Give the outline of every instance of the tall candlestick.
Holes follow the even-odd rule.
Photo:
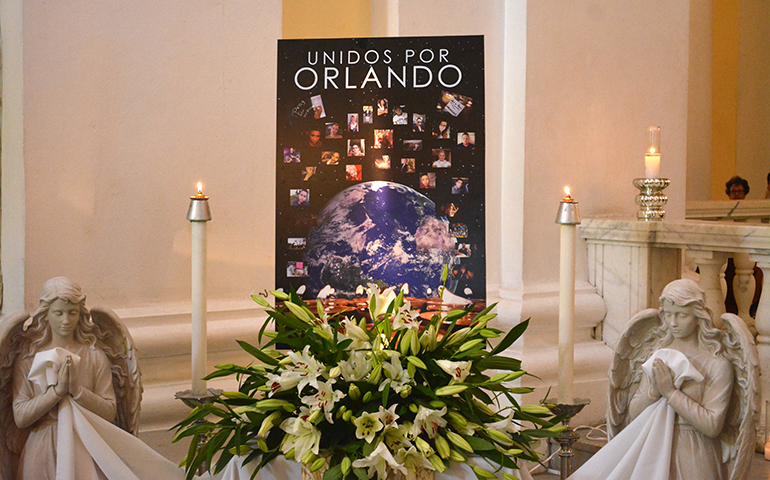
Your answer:
[[[202,378],[206,376],[207,348],[207,339],[206,316],[207,312],[206,297],[206,259],[207,249],[206,226],[211,217],[208,199],[202,192],[202,185],[198,182],[198,194],[190,197],[190,203],[187,215],[187,219],[191,222],[192,232],[191,270],[192,288],[191,292],[192,304],[192,395],[205,395],[207,388],[207,383]]]
[[[570,196],[569,187],[565,187],[566,197],[562,200],[557,214],[556,223],[560,224],[560,291],[559,295],[558,372],[557,399],[560,404],[570,404],[574,402],[573,386],[574,380],[574,333],[575,311],[575,282],[576,226],[580,221],[577,202]]]

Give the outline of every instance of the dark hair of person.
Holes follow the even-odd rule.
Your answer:
[[[747,194],[749,193],[749,186],[748,181],[736,175],[729,179],[726,183],[726,191],[725,191],[728,196],[730,195],[730,190],[733,185],[742,185],[744,188],[744,193]],[[770,174],[768,177],[768,181],[770,181]]]

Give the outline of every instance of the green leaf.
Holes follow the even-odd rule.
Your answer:
[[[284,304],[295,316],[309,324],[314,324],[316,319],[311,315],[302,307],[292,302],[286,302]]]
[[[337,480],[341,478],[342,474],[341,465],[338,464],[326,470],[321,480]]]
[[[528,326],[530,318],[522,322],[521,322],[514,327],[509,332],[499,344],[490,352],[490,356],[495,355],[505,350],[517,340],[524,332]]]
[[[507,370],[512,371],[517,371],[521,369],[521,360],[495,355],[489,355],[475,364],[478,369],[482,371],[489,369]]]
[[[495,445],[492,443],[479,437],[473,436],[461,435],[471,446],[475,452],[487,451],[492,450],[496,450]]]
[[[387,383],[383,389],[382,394],[382,406],[383,408],[387,408],[387,403],[390,391],[390,383]]]
[[[356,467],[354,469],[353,467],[353,472],[359,480],[369,480],[366,470]]]
[[[250,354],[264,363],[275,366],[280,365],[278,361],[266,354],[259,349],[255,347],[244,341],[236,340],[236,341],[241,347],[244,350]]]

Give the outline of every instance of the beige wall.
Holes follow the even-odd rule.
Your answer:
[[[214,217],[209,224],[209,305],[215,309],[217,301],[247,300],[249,294],[273,286],[274,157],[276,40],[281,36],[281,2],[240,0],[205,2],[110,1],[93,0],[76,2],[27,2],[23,11],[24,69],[24,149],[26,184],[26,306],[32,309],[43,282],[54,275],[70,275],[87,289],[90,305],[107,304],[115,308],[156,304],[190,304],[190,226],[184,215],[196,182],[202,180]]]
[[[282,30],[284,39],[370,37],[370,24],[372,19],[371,12],[372,6],[370,0],[283,0],[283,21]]]
[[[661,125],[661,176],[671,178],[671,186],[666,190],[669,200],[666,206],[667,219],[684,218],[687,123],[689,10],[686,3],[657,0],[563,2],[559,0],[528,1],[527,39],[526,162],[524,280],[528,283],[550,282],[558,279],[558,226],[553,223],[564,185],[570,185],[584,217],[613,214],[634,215],[638,208],[634,202],[637,191],[632,185],[632,179],[644,176],[645,128],[650,125]]]

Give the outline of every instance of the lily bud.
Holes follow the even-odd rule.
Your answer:
[[[450,451],[449,445],[446,439],[439,435],[437,435],[434,440],[437,452],[442,459],[449,459]]]
[[[315,472],[322,468],[322,467],[326,465],[326,459],[324,458],[317,458],[313,463],[310,468],[310,472]]]
[[[366,403],[370,401],[372,397],[372,393],[373,392],[369,391],[365,393],[362,399],[363,402]]]
[[[336,367],[331,368],[329,372],[329,377],[331,378],[335,378],[339,377],[341,373],[341,368],[338,366],[334,366]]]
[[[343,476],[348,474],[351,470],[352,462],[350,458],[346,456],[342,460],[340,464],[341,470],[343,474]]]
[[[429,455],[435,452],[434,450],[428,442],[422,438],[418,436],[419,437],[415,437],[414,442],[418,450],[425,455]]]
[[[351,410],[347,410],[342,416],[343,421],[348,422],[351,420],[353,413]]]
[[[448,440],[458,447],[470,453],[474,453],[474,451],[470,444],[466,441],[463,437],[456,433],[448,430],[446,435]]]
[[[405,385],[401,390],[400,394],[401,398],[405,398],[404,399],[408,398],[412,391],[412,387],[409,385]]]
[[[317,457],[316,456],[311,449],[308,449],[302,456],[300,460],[302,464],[310,464],[315,461]]]
[[[289,451],[284,454],[284,457],[288,460],[294,460],[295,458],[295,449],[293,446]]]
[[[446,466],[444,462],[436,455],[432,455],[427,458],[438,473],[442,473],[446,470]]]
[[[356,384],[351,384],[348,393],[352,400],[358,400],[360,397],[360,391],[359,386],[358,388]]]

